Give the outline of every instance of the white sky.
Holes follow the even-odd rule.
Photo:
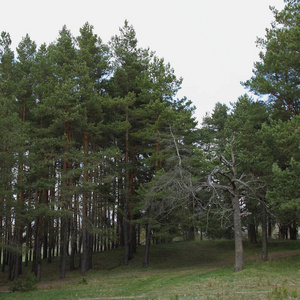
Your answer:
[[[119,27],[123,26],[125,18],[135,28],[140,47],[149,47],[173,67],[177,76],[184,79],[179,97],[186,96],[197,107],[196,116],[200,123],[205,113],[213,109],[216,102],[227,103],[233,102],[247,91],[239,84],[252,76],[253,63],[258,60],[259,49],[255,45],[256,37],[264,37],[266,29],[273,20],[273,15],[269,9],[269,4],[281,10],[284,5],[283,0],[216,0],[212,1],[194,0],[88,0],[82,1],[72,0],[0,0],[1,9],[0,26],[0,32],[5,31],[9,32],[13,41],[14,48],[27,33],[39,45],[44,42],[49,43],[55,41],[64,23],[74,36],[79,36],[79,29],[87,21],[94,26],[94,31],[106,44],[112,36],[119,33]]]

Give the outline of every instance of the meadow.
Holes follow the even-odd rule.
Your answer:
[[[67,278],[58,280],[58,262],[54,260],[51,264],[44,261],[42,268],[42,279],[36,286],[36,290],[28,292],[10,292],[11,283],[7,281],[4,274],[0,273],[0,299],[7,299],[98,299],[251,299],[300,299],[300,241],[278,240],[272,240],[269,244],[269,262],[261,262],[261,248],[259,244],[244,243],[245,249],[245,270],[238,272],[233,272],[234,253],[234,242],[226,240],[220,241],[205,241],[181,242],[151,246],[150,265],[147,269],[142,268],[142,263],[144,247],[140,245],[135,256],[130,262],[129,266],[122,265],[123,251],[119,249],[97,253],[93,257],[94,266],[85,276],[81,276],[79,268],[75,271],[67,273]],[[30,266],[25,268],[21,279],[24,283],[30,272]]]

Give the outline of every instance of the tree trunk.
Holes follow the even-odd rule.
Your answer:
[[[251,220],[251,223],[248,224],[248,234],[251,244],[256,244],[257,242],[256,231],[256,227],[254,221],[255,220]]]
[[[76,243],[75,238],[75,228],[74,215],[71,220],[70,229],[71,248],[70,261],[70,271],[76,270],[75,269],[75,264],[74,260],[75,254],[75,247]]]
[[[280,223],[279,228],[280,239],[287,239],[288,237],[288,227],[284,225],[281,225]]]
[[[89,267],[88,266],[88,259],[89,245],[88,240],[87,223],[86,225],[87,217],[87,193],[85,190],[83,193],[83,199],[82,220],[82,248],[81,269],[81,273],[84,274],[88,271]],[[84,154],[85,158],[84,167],[87,168],[87,161],[86,161],[88,154],[88,138],[87,133],[84,133],[83,140],[83,144]],[[86,169],[85,168],[83,175],[83,180],[84,184],[88,182],[88,173]]]
[[[67,249],[67,226],[67,221],[66,216],[63,216],[61,222],[61,230],[60,253],[60,273],[59,278],[61,279],[65,278],[66,274],[66,267]]]
[[[14,280],[17,280],[20,274],[22,274],[22,244],[23,226],[23,222],[21,219],[21,215],[25,212],[23,211],[24,207],[25,197],[24,190],[22,189],[19,194],[18,201],[19,203],[19,207],[20,211],[16,210],[15,229],[15,244],[17,252],[16,251],[15,257],[14,264],[15,262],[14,276]],[[22,158],[23,154],[20,154],[21,160],[20,164],[19,169],[18,181],[21,187],[23,184],[23,165],[22,161],[23,157]]]
[[[129,260],[133,258],[135,253],[136,253],[136,228],[135,224],[133,224],[135,217],[133,211],[133,202],[132,197],[134,193],[134,176],[135,178],[134,170],[132,170],[129,177],[130,181],[129,188],[130,201],[129,202],[129,216],[130,220],[129,229]],[[131,162],[132,166],[133,166],[135,162],[134,155],[132,152],[132,158]],[[134,152],[134,151],[135,150],[131,151]]]
[[[241,215],[240,210],[239,196],[236,192],[236,196],[232,198],[233,211],[234,223],[235,243],[235,260],[234,271],[239,271],[243,270],[244,266],[243,248],[242,237]]]
[[[128,219],[126,215],[125,215],[123,219],[123,225],[124,243],[124,265],[127,266],[129,262],[129,237],[129,228]]]
[[[269,215],[268,222],[268,237],[271,238],[272,238],[272,233],[273,229],[272,226],[272,222],[270,217]]]
[[[151,235],[151,229],[148,223],[146,226],[146,236],[145,251],[144,256],[143,267],[146,268],[149,266],[149,257],[150,251]]]
[[[41,256],[42,236],[42,216],[37,216],[35,222],[34,245],[34,249],[32,266],[32,270],[34,273],[37,279],[40,280],[41,278],[41,264],[42,264],[41,260]],[[42,192],[36,191],[35,193],[35,197],[36,209],[38,204],[41,204]]]
[[[290,239],[292,240],[296,240],[297,238],[297,233],[298,233],[297,229],[297,225],[295,219],[289,226]]]
[[[15,256],[14,261],[14,280],[17,280],[19,276],[22,272],[22,255],[20,254],[22,250],[21,251],[22,243],[22,234],[20,224],[16,227],[15,232],[16,249],[17,251],[14,256]]]
[[[69,177],[69,172],[72,168],[72,162],[68,159],[63,160],[63,173],[67,178],[61,183],[63,184],[62,189],[62,195],[59,195],[63,198],[61,199],[62,215],[61,219],[60,242],[60,272],[59,279],[65,278],[66,274],[66,261],[68,250],[68,230],[69,218],[66,213],[68,209],[72,209],[72,196],[70,195],[68,190],[71,185],[71,181]],[[70,120],[64,123],[64,133],[66,136],[66,144],[64,147],[64,154],[68,153],[70,145],[69,144],[72,140],[71,122]],[[68,112],[68,118],[70,119],[72,113]]]
[[[136,226],[134,224],[130,223],[129,226],[129,260],[131,260],[136,252]]]
[[[86,227],[85,226],[82,230],[82,250],[83,248],[81,259],[81,273],[84,274],[87,272],[88,268],[88,235]]]
[[[124,245],[124,265],[127,266],[129,262],[130,251],[129,246],[129,223],[128,219],[129,215],[129,192],[130,194],[129,187],[129,129],[126,130],[125,143],[125,169],[126,167],[125,174],[125,197],[124,210],[123,223]],[[126,119],[127,123],[129,121],[128,110],[128,105],[126,105]]]
[[[29,252],[32,251],[27,249],[30,249],[31,241],[31,222],[28,222],[27,225],[26,236],[25,241],[26,247],[25,262],[24,266],[26,267],[28,266],[29,258]]]
[[[54,244],[53,239],[53,233],[51,232],[53,227],[53,221],[51,216],[48,217],[49,231],[49,241],[48,254],[47,259],[48,263],[51,263],[52,261],[52,252]]]
[[[267,261],[268,259],[268,248],[267,241],[268,237],[267,220],[267,213],[266,204],[264,200],[262,203],[262,261]]]
[[[93,259],[92,261],[93,255],[93,246],[94,236],[90,233],[88,231],[88,259],[87,263],[88,261],[87,267],[88,265],[88,270],[91,269],[92,269],[92,267]]]
[[[241,215],[240,208],[240,196],[239,191],[233,181],[231,181],[232,189],[231,194],[232,192],[232,199],[233,213],[234,223],[235,245],[235,260],[234,271],[239,271],[243,270],[244,266],[243,248],[242,235]],[[232,164],[231,169],[233,177],[233,179],[236,179],[237,175],[236,164],[236,159],[234,151],[234,139],[231,143],[231,148]]]

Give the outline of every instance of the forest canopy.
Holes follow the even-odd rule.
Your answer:
[[[235,271],[243,270],[243,250],[242,239],[246,231],[252,243],[263,240],[263,258],[267,259],[267,236],[271,237],[276,223],[279,229],[279,237],[296,239],[300,219],[300,191],[299,187],[300,163],[299,101],[300,95],[299,58],[299,1],[289,0],[282,12],[272,8],[275,20],[265,36],[257,41],[262,50],[253,70],[253,77],[242,84],[261,99],[256,100],[249,94],[243,95],[229,107],[218,102],[211,114],[205,115],[199,128],[193,114],[195,108],[190,100],[175,98],[183,80],[177,77],[173,68],[148,48],[139,48],[134,28],[127,20],[106,46],[95,32],[93,26],[86,22],[80,29],[80,35],[75,38],[65,25],[53,43],[38,46],[26,34],[14,52],[11,48],[12,42],[9,33],[2,31],[0,41],[0,171],[0,260],[10,279],[16,279],[29,264],[37,278],[41,279],[42,261],[51,262],[54,256],[60,256],[59,278],[65,278],[67,267],[71,270],[80,269],[83,275],[93,266],[92,253],[120,247],[124,248],[124,265],[130,264],[138,245],[145,244],[144,268],[149,265],[150,244],[167,242],[179,237],[185,240],[193,239],[197,236],[209,238],[234,238],[236,249]]]

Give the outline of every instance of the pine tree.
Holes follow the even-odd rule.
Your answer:
[[[22,123],[17,110],[16,92],[15,63],[13,51],[10,49],[11,43],[10,35],[6,32],[2,32],[0,42],[0,92],[1,114],[1,156],[0,154],[1,175],[0,199],[1,205],[1,228],[4,224],[4,235],[0,235],[3,249],[3,265],[2,270],[4,271],[5,265],[8,265],[8,279],[16,279],[22,270],[20,261],[21,257],[21,248],[22,218],[21,213],[23,209],[23,203],[21,203],[19,191],[23,188],[21,178],[22,170],[20,170],[26,137],[26,127]],[[13,227],[14,218],[16,226]]]
[[[92,151],[101,151],[100,148],[105,148],[101,145],[102,139],[102,134],[97,125],[103,122],[103,115],[102,108],[104,97],[105,77],[109,74],[108,47],[102,44],[102,41],[93,32],[93,27],[87,23],[80,29],[81,35],[76,39],[79,47],[78,52],[78,65],[77,63],[79,99],[80,107],[82,112],[80,122],[80,129],[77,135],[82,136],[83,162],[84,166],[83,177],[82,229],[82,242],[83,250],[81,262],[81,268],[83,275],[91,266],[91,248],[88,241],[92,239],[91,231],[91,227],[88,231],[88,224],[93,224],[92,215],[88,216],[89,199],[93,198],[91,193],[87,192],[85,185],[91,188],[91,184],[87,183],[92,181],[92,173],[91,166],[96,165],[98,168],[97,156],[92,157]],[[100,149],[95,149],[95,145],[97,145]]]
[[[266,95],[272,105],[274,117],[284,120],[290,119],[292,115],[299,114],[300,108],[299,97],[300,99],[299,81],[300,63],[299,49],[300,21],[300,5],[299,1],[289,0],[285,0],[286,5],[283,10],[279,11],[272,7],[271,9],[275,18],[271,28],[266,30],[265,38],[261,38],[257,40],[257,45],[263,49],[260,53],[260,61],[256,62],[254,66],[254,76],[243,84],[258,95]]]
[[[112,52],[115,59],[115,67],[114,74],[110,82],[110,94],[114,97],[122,97],[124,100],[124,105],[125,121],[127,125],[126,132],[124,137],[122,150],[124,154],[125,174],[123,179],[125,191],[123,205],[123,228],[125,255],[124,256],[124,263],[126,266],[134,254],[136,245],[136,236],[135,227],[132,221],[134,220],[133,208],[134,184],[133,180],[136,175],[136,158],[137,154],[136,149],[137,144],[132,135],[137,130],[137,126],[134,114],[136,110],[140,105],[139,98],[141,91],[139,84],[143,74],[147,70],[150,57],[148,49],[142,49],[137,47],[137,40],[135,31],[126,20],[124,25],[120,30],[120,35],[112,37],[111,44]]]

